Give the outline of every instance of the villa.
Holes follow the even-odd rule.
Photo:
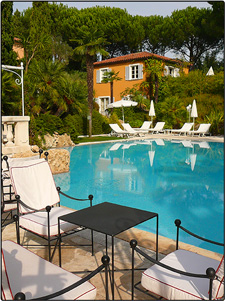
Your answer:
[[[110,100],[110,83],[102,83],[104,72],[113,70],[120,73],[118,75],[122,80],[114,82],[114,93],[113,102],[117,101],[121,99],[121,94],[127,87],[131,88],[138,83],[140,85],[144,81],[146,81],[146,74],[144,70],[145,64],[146,59],[156,59],[163,62],[162,63],[164,66],[164,76],[169,76],[176,77],[180,76],[181,71],[188,75],[189,70],[188,67],[182,67],[181,61],[144,51],[145,52],[133,53],[126,55],[100,61],[94,63],[94,88],[96,101],[99,106],[99,112],[104,115]]]

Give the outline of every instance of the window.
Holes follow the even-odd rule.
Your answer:
[[[125,79],[127,80],[131,80],[142,79],[143,77],[143,65],[141,64],[135,64],[127,66],[125,68]]]
[[[106,97],[108,96],[104,97],[99,97],[97,102],[99,105],[99,113],[104,114],[102,115],[106,115],[105,109],[106,110],[108,106],[108,105],[110,102],[110,97]]]
[[[140,66],[136,65],[135,66],[131,66],[131,79],[138,79],[138,67]]]
[[[97,83],[101,83],[103,78],[104,78],[104,74],[105,72],[109,72],[112,70],[108,68],[103,68],[101,69],[96,71],[96,81]]]
[[[165,76],[178,77],[180,76],[179,72],[179,68],[176,68],[172,66],[165,66],[164,69],[164,74]]]

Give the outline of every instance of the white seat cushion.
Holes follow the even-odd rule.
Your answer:
[[[213,282],[212,297],[212,299],[222,299],[224,296],[224,256],[223,256],[219,265],[216,271],[216,278]]]
[[[9,282],[13,297],[17,292],[22,292],[26,295],[26,299],[37,298],[42,297],[57,292],[66,287],[73,284],[81,279],[81,278],[49,262],[43,259],[30,251],[11,241],[3,241],[2,246],[4,256],[4,260]],[[84,284],[54,299],[61,300],[72,300],[76,299],[83,300],[94,300],[96,296],[96,288],[89,282],[85,282]],[[2,288],[3,295],[8,286]]]
[[[19,223],[20,221],[20,226],[33,232],[40,235],[48,236],[47,216],[47,212],[46,211],[44,212],[43,211],[39,212],[31,213],[20,216]],[[58,217],[74,212],[73,210],[68,209],[61,207],[53,207],[50,212],[50,236],[58,235]],[[60,231],[61,233],[69,231],[73,229],[78,228],[79,227],[75,225],[67,222],[61,221],[60,224]]]
[[[152,292],[169,300],[188,300],[209,299],[208,291],[209,293],[209,279],[203,278],[198,278],[185,276],[168,270],[159,266],[155,264],[144,272],[143,271],[141,282],[142,286],[146,289]],[[212,267],[216,270],[219,264],[219,261],[185,250],[176,250],[163,258],[160,262],[180,270],[192,273],[201,274],[206,274],[206,268]]]

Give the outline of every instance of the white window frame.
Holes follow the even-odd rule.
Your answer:
[[[106,72],[110,72],[112,70],[109,68],[102,68],[98,70],[96,70],[96,83],[102,83],[102,81],[104,77],[104,73]]]
[[[125,66],[125,80],[136,80],[143,79],[143,64],[139,63],[135,63],[137,64],[132,64],[128,66]],[[135,75],[136,76],[132,77],[132,69],[135,67],[137,67],[137,71],[135,71]]]
[[[121,99],[123,100],[127,100],[131,101],[132,99],[130,94],[129,94],[125,96]]]
[[[179,72],[179,68],[176,68],[172,66],[165,66],[164,76],[165,74],[165,76],[178,77],[180,76]]]
[[[98,102],[97,100],[99,107],[99,113],[103,115],[107,114],[105,112],[107,108],[107,106],[110,102],[110,96],[101,96],[99,97],[98,98]],[[104,100],[103,112],[101,109],[101,103],[103,98]],[[106,99],[108,99],[108,104],[106,104]]]

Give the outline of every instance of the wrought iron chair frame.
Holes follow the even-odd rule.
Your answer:
[[[157,260],[156,260],[149,256],[147,254],[137,247],[137,241],[134,239],[130,241],[130,245],[132,249],[132,280],[131,284],[132,288],[131,297],[132,295],[132,300],[134,300],[134,289],[136,289],[154,298],[155,296],[149,293],[149,291],[148,291],[143,288],[138,287],[139,284],[140,286],[141,281],[140,281],[135,284],[134,281],[134,269],[135,271],[134,262],[134,255],[135,251],[151,262],[171,271],[175,272],[179,274],[191,277],[204,278],[208,278],[209,280],[209,300],[212,300],[212,291],[213,281],[215,277],[216,272],[214,268],[210,267],[207,269],[205,274],[198,274],[186,272],[176,269],[170,266],[164,264]],[[183,230],[184,231],[190,235],[206,242],[225,247],[223,243],[216,242],[202,237],[191,232],[185,228],[181,226],[181,221],[177,218],[174,222],[177,228],[176,243],[176,250],[178,250],[179,240],[179,229]]]
[[[17,243],[21,245],[22,245],[20,241],[20,228],[41,238],[47,241],[47,245],[41,245],[43,246],[47,246],[48,248],[48,253],[49,261],[51,262],[55,253],[58,243],[59,239],[58,235],[54,235],[52,238],[50,235],[50,212],[52,208],[51,206],[46,206],[45,210],[46,210],[47,215],[46,216],[48,223],[48,236],[46,237],[33,232],[23,227],[19,224],[19,215],[20,217],[19,208],[19,204],[21,204],[25,207],[26,207],[30,210],[37,212],[35,209],[27,206],[20,200],[20,196],[16,194],[17,204],[17,212],[18,213],[13,216],[14,220],[16,223],[16,227]],[[90,206],[92,206],[93,195],[89,195],[87,199],[80,199],[72,197],[66,194],[61,192],[60,187],[57,187],[57,189],[58,193],[63,195],[73,200],[80,201],[88,201],[90,202]],[[84,228],[71,230],[62,234],[61,235],[61,239],[69,235],[85,230],[86,228],[82,227]],[[79,244],[79,246],[91,246],[92,248],[92,256],[94,253],[93,231],[91,229],[91,244]],[[56,241],[52,254],[51,253],[51,242],[54,242],[52,241]],[[60,206],[60,202],[56,205]],[[32,246],[34,245],[29,245]]]
[[[15,222],[16,226],[16,230],[17,242],[18,244],[22,245],[20,239],[20,228],[41,238],[46,241],[47,241],[47,244],[43,244],[42,246],[46,246],[48,247],[48,251],[49,261],[52,261],[52,259],[55,253],[58,242],[58,237],[59,236],[55,235],[52,237],[50,237],[50,212],[52,207],[50,206],[46,206],[45,211],[46,209],[46,217],[48,220],[48,236],[46,237],[33,232],[26,228],[23,228],[19,223],[20,212],[19,211],[19,204],[23,205],[23,207],[25,207],[30,210],[37,212],[37,210],[33,208],[26,206],[21,199],[19,195],[15,195],[15,200],[13,200],[13,203],[16,203],[16,211],[14,215],[13,216],[13,220],[6,224],[8,224],[14,222]],[[90,206],[92,206],[93,195],[89,195],[87,199],[81,199],[72,197],[66,194],[61,191],[60,187],[57,187],[57,189],[58,193],[66,197],[76,201],[89,201]],[[92,256],[94,253],[93,231],[91,229],[91,244],[79,244],[79,246],[91,246],[92,248]],[[79,228],[81,229],[77,229],[66,232],[61,235],[63,237],[79,232],[85,229],[86,228]],[[52,254],[51,253],[51,242],[54,242],[52,241],[56,241]],[[9,165],[7,160],[8,158],[9,157],[5,156],[3,158],[6,162],[8,168],[9,170]],[[47,160],[48,162],[48,152],[44,152],[46,162]],[[41,158],[43,151],[41,148],[39,151],[39,157]],[[34,245],[30,244],[27,246],[36,246],[38,245]],[[57,205],[58,206],[60,206],[60,200]],[[2,211],[3,213],[3,209],[2,207]],[[10,186],[12,187],[11,183]],[[12,196],[14,193],[13,191]]]

